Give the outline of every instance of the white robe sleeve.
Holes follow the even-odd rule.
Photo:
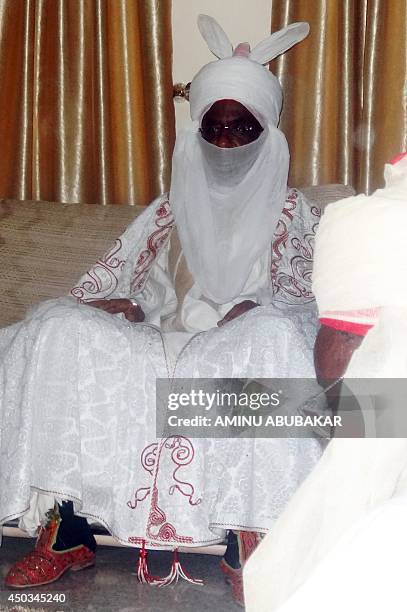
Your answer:
[[[173,218],[168,208],[160,215],[160,211],[168,202],[165,194],[155,200],[133,221],[122,235],[116,239],[114,246],[98,260],[92,268],[81,277],[76,286],[71,289],[70,295],[82,303],[88,300],[127,297],[128,298],[139,297],[146,285],[148,277],[166,244],[173,224]],[[134,272],[140,260],[144,275],[140,287],[134,285]]]
[[[274,295],[274,302],[281,302],[291,304],[301,304],[314,301],[314,296],[312,292],[312,273],[315,233],[320,219],[321,213],[320,209],[308,201],[303,194],[295,189],[289,189],[287,196],[286,204],[282,214],[273,239],[272,272]]]

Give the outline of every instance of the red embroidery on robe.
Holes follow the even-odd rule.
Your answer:
[[[170,451],[172,463],[176,465],[169,480],[168,494],[172,495],[177,492],[187,498],[189,506],[195,506],[201,503],[201,498],[195,498],[195,490],[192,484],[181,479],[178,474],[179,470],[192,463],[195,453],[191,440],[181,436],[173,436],[162,441],[148,445],[143,451],[141,457],[141,465],[154,478],[151,487],[141,487],[136,490],[131,501],[126,502],[129,508],[134,509],[151,494],[151,507],[146,529],[146,536],[154,542],[160,541],[164,542],[193,543],[193,538],[190,536],[177,534],[176,527],[168,521],[164,511],[159,505],[159,490],[157,483],[160,467],[160,462],[163,452]],[[132,536],[131,541],[136,544],[141,538]],[[155,476],[153,473],[156,467]]]
[[[120,239],[116,239],[114,247],[102,258],[98,261],[91,271],[87,272],[87,279],[82,284],[71,289],[71,294],[81,302],[86,294],[97,295],[103,288],[104,297],[107,297],[113,293],[117,287],[120,274],[126,262],[118,256],[122,247],[122,243]]]
[[[321,213],[319,208],[315,206],[304,208],[303,212],[298,205],[298,190],[290,189],[288,193],[286,203],[275,232],[272,247],[272,256],[271,275],[274,293],[278,300],[280,297],[289,303],[312,301],[314,299],[311,288],[311,280],[315,234]]]
[[[148,237],[146,246],[139,255],[133,273],[130,285],[132,292],[138,292],[143,288],[149,272],[156,258],[158,252],[167,240],[174,225],[174,217],[170,209],[169,200],[162,203],[157,209],[154,224],[158,229],[154,230]]]

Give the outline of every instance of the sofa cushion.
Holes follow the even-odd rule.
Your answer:
[[[27,308],[46,299],[61,296],[67,293],[84,272],[92,266],[98,258],[112,246],[115,240],[143,208],[131,206],[104,206],[80,204],[64,204],[49,202],[2,200],[0,204],[0,250],[2,271],[1,276],[0,309],[0,326],[8,325],[23,318]]]
[[[299,190],[306,196],[308,200],[316,205],[323,210],[327,204],[333,202],[355,195],[355,190],[350,185],[336,184],[324,184],[324,185],[300,187]]]

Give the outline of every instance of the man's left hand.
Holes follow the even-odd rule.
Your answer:
[[[126,319],[131,322],[141,322],[145,320],[145,315],[140,305],[135,305],[130,299],[124,298],[115,298],[111,299],[107,299],[91,300],[85,303],[89,306],[99,309],[114,315],[115,314],[123,313]]]
[[[222,326],[228,322],[240,316],[246,312],[258,306],[258,304],[251,300],[244,300],[244,301],[232,307],[230,311],[217,323],[218,327]]]

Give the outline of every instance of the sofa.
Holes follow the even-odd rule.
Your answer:
[[[22,201],[6,199],[0,201],[0,253],[1,259],[0,292],[0,326],[4,327],[23,318],[27,308],[46,299],[65,295],[84,272],[106,251],[111,247],[114,241],[143,209],[142,207],[113,205],[102,206],[85,204],[63,204],[55,202],[33,201]],[[352,195],[354,191],[350,186],[338,185],[326,185],[314,187],[306,187],[301,189],[310,201],[323,209],[327,203]]]

